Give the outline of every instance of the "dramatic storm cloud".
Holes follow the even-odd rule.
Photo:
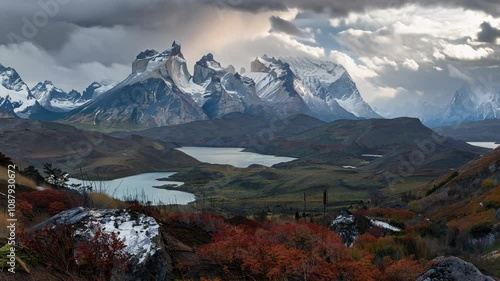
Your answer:
[[[270,19],[273,33],[274,32],[280,32],[291,35],[299,37],[304,37],[305,35],[297,26],[292,23],[281,18],[276,16],[272,16]]]
[[[478,41],[491,43],[495,43],[500,37],[500,29],[492,27],[490,23],[488,22],[483,22],[480,27],[481,27],[481,31],[478,34]]]
[[[265,54],[272,56],[308,56],[331,60],[344,65],[356,82],[364,98],[382,114],[390,117],[402,115],[420,115],[426,111],[439,110],[464,83],[495,80],[499,72],[500,4],[495,0],[470,1],[466,0],[365,0],[343,1],[307,0],[58,0],[36,0],[30,1],[3,1],[0,5],[0,63],[16,68],[30,86],[47,79],[66,90],[75,89],[82,90],[93,81],[108,80],[120,81],[130,73],[132,61],[140,51],[147,49],[165,50],[175,40],[182,44],[183,52],[191,67],[203,55],[210,52],[224,65],[233,64],[236,68],[245,67],[257,56]]]

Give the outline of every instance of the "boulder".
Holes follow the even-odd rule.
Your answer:
[[[118,238],[125,244],[124,253],[131,255],[125,271],[114,271],[111,280],[130,281],[169,280],[169,274],[172,269],[171,259],[164,244],[159,225],[154,218],[138,212],[126,210],[110,209],[98,210],[86,209],[80,207],[65,211],[32,228],[32,230],[47,228],[54,225],[63,224],[73,225],[75,229],[74,241],[75,245],[84,240],[88,240],[94,237],[95,231],[100,228],[103,232],[110,233],[116,233]]]
[[[459,258],[455,257],[439,257],[435,259],[438,263],[433,266],[426,272],[417,278],[417,281],[437,281],[441,280],[458,281],[494,281],[495,279],[482,274],[475,266]]]

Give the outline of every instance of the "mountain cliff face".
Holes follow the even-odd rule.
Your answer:
[[[291,69],[299,78],[305,92],[320,99],[320,101],[315,100],[313,102],[326,103],[331,110],[335,112],[338,104],[344,109],[358,117],[367,118],[380,118],[380,116],[364,101],[359,92],[354,81],[344,67],[329,61],[324,61],[307,58],[293,57],[285,57],[280,59],[289,64]]]
[[[25,111],[31,106],[35,103],[35,98],[32,94],[29,88],[14,68],[6,67],[0,64],[0,108],[8,112],[23,115],[23,111]]]
[[[430,126],[437,126],[454,125],[463,122],[478,121],[490,119],[500,118],[500,88],[487,87],[482,85],[465,85],[458,90],[457,90],[452,100],[442,113],[424,122]]]
[[[256,59],[251,65],[251,72],[244,75],[255,80],[257,87],[257,92],[262,99],[279,106],[284,102],[288,105],[282,109],[288,111],[298,111],[302,113],[309,114],[326,121],[330,121],[338,119],[355,119],[356,117],[371,118],[379,117],[362,98],[350,76],[342,66],[326,61],[321,61],[308,58],[286,57],[277,59],[264,56]]]
[[[268,104],[281,116],[288,116],[298,114],[306,114],[318,117],[307,105],[295,88],[294,83],[297,78],[290,68],[289,65],[273,58],[268,58],[266,55],[252,62],[251,67],[251,72],[245,74],[245,76],[253,80],[256,85],[256,91],[259,97]]]
[[[116,83],[115,83],[111,81],[102,81],[100,82],[94,82],[89,85],[84,91],[82,94],[82,99],[87,100],[92,100],[97,98],[98,97],[111,89],[116,86]]]
[[[161,53],[154,50],[148,50],[139,54],[133,64],[132,71],[129,77],[104,94],[98,97],[90,103],[67,114],[66,121],[107,127],[111,128],[120,127],[124,129],[164,126],[178,124],[207,119],[206,115],[196,103],[192,97],[192,93],[199,92],[199,86],[193,82],[187,68],[186,62],[181,52],[181,46],[174,42],[171,48]]]
[[[213,55],[209,53],[196,63],[193,81],[204,88],[202,98],[197,98],[198,103],[201,105],[205,113],[211,118],[219,118],[227,114],[236,112],[262,116],[268,116],[272,115],[270,107],[265,104],[265,102],[258,97],[253,80],[236,73],[234,67],[229,66],[223,69],[219,62],[215,61]]]

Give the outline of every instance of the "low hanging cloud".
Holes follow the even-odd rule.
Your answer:
[[[271,18],[270,16],[271,28],[271,32],[285,33],[286,34],[302,38],[306,36],[304,32],[294,24],[291,22],[283,19],[277,16],[272,16]]]
[[[496,43],[496,42],[500,37],[500,29],[498,28],[493,27],[489,22],[483,22],[480,26],[481,30],[477,35],[477,40],[481,42],[492,43]]]
[[[204,54],[211,52],[221,64],[248,67],[251,60],[265,53],[272,56],[311,56],[322,59],[328,59],[344,65],[354,79],[364,98],[383,112],[391,112],[393,116],[408,114],[404,105],[410,101],[417,106],[422,101],[438,104],[448,103],[455,89],[470,77],[480,75],[479,71],[492,72],[500,61],[500,44],[482,44],[499,42],[500,4],[495,0],[357,0],[351,1],[305,0],[72,0],[38,0],[34,1],[4,1],[0,10],[0,63],[14,67],[31,86],[47,78],[66,90],[73,88],[81,90],[94,80],[109,79],[120,81],[130,73],[130,64],[138,52],[147,49],[165,50],[175,40],[182,44],[182,49],[190,67]],[[62,3],[43,26],[37,26],[37,34],[20,43],[13,43],[6,35],[13,33],[22,36],[24,26],[43,10],[38,3],[57,3]]]

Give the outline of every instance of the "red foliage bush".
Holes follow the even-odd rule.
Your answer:
[[[382,280],[389,281],[405,281],[416,280],[419,275],[425,271],[425,267],[420,264],[416,261],[412,261],[404,259],[394,262],[388,266],[386,268],[384,272],[384,279]]]
[[[56,202],[61,202],[64,206],[63,210],[78,206],[79,199],[66,193],[61,191],[47,190],[41,190],[43,191],[23,192],[18,194],[18,199],[21,200],[26,201],[32,205],[36,210],[43,211],[48,211],[50,204]],[[60,203],[58,207],[61,207]]]
[[[370,234],[367,233],[360,235],[355,241],[353,245],[354,247],[367,250],[371,252],[374,252],[374,246],[377,240],[377,238]]]
[[[49,268],[60,272],[65,273],[72,271],[76,268],[74,257],[74,247],[73,245],[74,229],[71,225],[56,225],[53,227],[36,230],[29,233],[22,233],[20,236],[21,244],[37,257]]]
[[[33,217],[34,213],[33,212],[33,207],[30,203],[21,200],[17,202],[17,207],[23,216],[24,217],[29,218]]]
[[[77,251],[75,256],[79,266],[80,271],[86,276],[95,278],[97,280],[111,280],[112,272],[114,268],[125,269],[131,257],[131,255],[124,252],[123,249],[127,246],[118,237],[117,233],[111,233],[103,232],[100,227],[94,227],[95,233],[91,240],[85,240],[78,244]]]
[[[57,201],[58,202],[53,202],[49,204],[47,211],[50,213],[48,214],[54,215],[59,213],[63,211],[68,209],[66,205],[64,203]]]
[[[376,267],[371,264],[374,255],[359,251],[355,252],[345,246],[340,239],[333,232],[322,226],[311,224],[300,223],[265,226],[257,229],[254,233],[245,231],[245,227],[237,226],[229,227],[214,235],[211,243],[199,248],[200,256],[228,270],[232,269],[245,271],[251,275],[272,280],[284,280],[297,278],[311,280],[375,280],[379,273]]]

